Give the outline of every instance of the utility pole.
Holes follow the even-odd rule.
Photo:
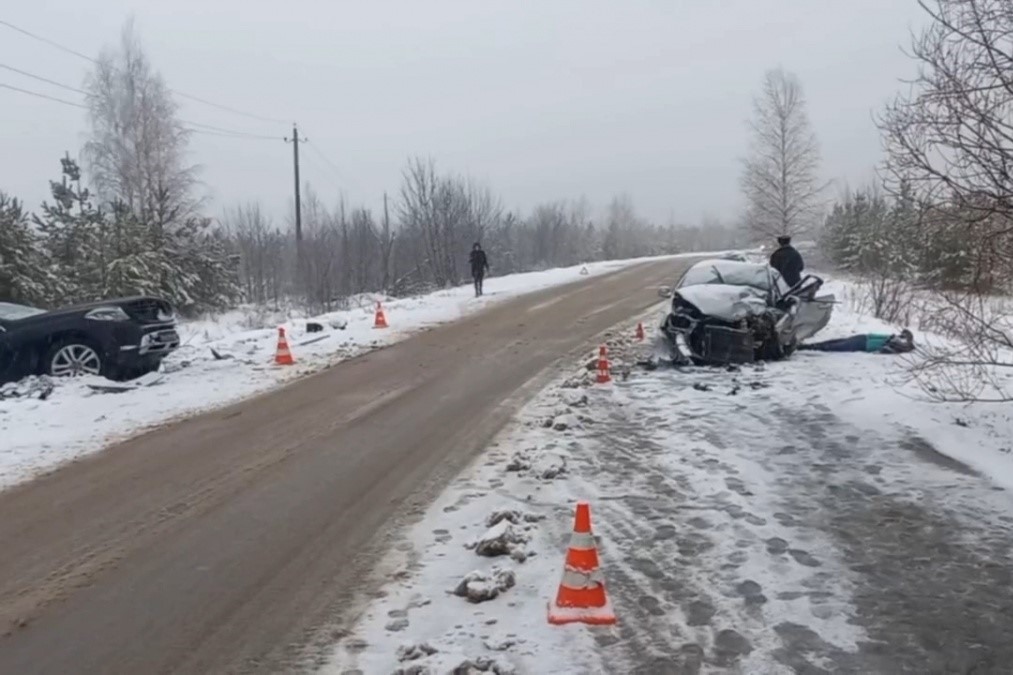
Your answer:
[[[297,129],[297,125],[293,122],[293,131],[291,139],[286,137],[284,142],[291,142],[293,146],[294,174],[295,218],[295,228],[297,248],[297,279],[302,283],[303,256],[301,209],[299,165],[299,152],[298,148],[300,142],[307,142],[307,138],[300,138]]]

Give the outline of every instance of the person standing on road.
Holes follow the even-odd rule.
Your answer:
[[[483,282],[485,274],[489,268],[488,260],[485,252],[477,241],[474,245],[469,258],[472,276],[474,281],[476,297],[483,295]]]
[[[793,287],[800,282],[804,264],[802,256],[791,244],[791,236],[783,235],[776,238],[779,246],[770,256],[769,264],[780,273],[789,287]]]

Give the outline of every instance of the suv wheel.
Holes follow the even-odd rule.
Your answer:
[[[101,375],[103,370],[103,364],[98,352],[94,347],[81,340],[72,340],[56,344],[48,353],[45,362],[45,369],[48,374],[55,377],[74,377],[84,375]]]

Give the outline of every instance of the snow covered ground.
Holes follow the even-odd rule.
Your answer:
[[[611,385],[594,386],[584,367],[547,388],[447,490],[397,548],[408,556],[336,646],[323,672],[336,674],[443,673],[926,673],[1007,672],[1013,653],[1007,630],[1013,606],[1013,420],[1000,407],[943,405],[925,402],[911,385],[899,384],[901,360],[893,355],[799,353],[788,361],[734,370],[697,368],[645,370],[635,366]],[[557,593],[576,500],[589,500],[607,587],[620,621],[616,627],[550,626],[546,620],[547,601]],[[822,338],[888,328],[841,305]],[[498,596],[477,603],[453,593],[470,575],[489,579],[470,586],[480,593],[501,586]],[[830,282],[829,290],[847,296],[845,282]]]
[[[641,261],[629,260],[587,264],[587,276],[581,275],[582,266],[486,279],[486,296],[476,300],[470,285],[422,296],[383,303],[391,328],[382,331],[373,329],[374,307],[370,302],[356,309],[313,318],[324,325],[323,333],[307,333],[305,320],[284,321],[297,364],[289,368],[274,367],[278,317],[254,317],[239,311],[208,320],[185,323],[181,326],[182,348],[165,360],[165,373],[146,376],[132,390],[122,393],[97,393],[92,387],[113,384],[101,379],[54,382],[55,388],[47,394],[34,380],[0,388],[0,490],[159,424],[244,399],[375,348],[398,341],[427,326],[448,322],[497,302],[523,294],[614,271]],[[213,358],[212,347],[225,359]]]

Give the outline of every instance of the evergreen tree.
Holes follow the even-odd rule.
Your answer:
[[[56,277],[51,273],[50,263],[40,245],[39,237],[33,230],[27,216],[18,200],[0,192],[0,301],[43,307],[48,306],[56,293]]]
[[[81,185],[81,172],[76,162],[67,155],[61,161],[61,181],[50,181],[52,203],[44,202],[41,207],[42,213],[32,217],[40,232],[54,273],[59,279],[61,302],[68,303],[95,300],[103,294],[106,262],[104,223],[103,214],[92,206],[90,191]]]

